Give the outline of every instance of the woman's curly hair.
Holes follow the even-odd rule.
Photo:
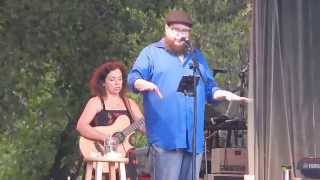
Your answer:
[[[127,77],[127,71],[124,65],[118,60],[114,59],[109,59],[111,60],[108,60],[103,64],[97,67],[94,71],[91,77],[89,84],[90,90],[92,95],[94,96],[98,96],[102,97],[106,95],[105,87],[103,85],[105,81],[106,76],[112,71],[118,69],[121,71],[122,75],[123,82],[122,84],[122,88],[120,92],[120,96],[124,98],[127,91],[126,81]]]

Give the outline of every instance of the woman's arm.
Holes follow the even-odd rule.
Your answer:
[[[129,98],[130,108],[131,106],[132,117],[134,121],[137,121],[144,120],[144,117],[138,105],[134,100],[130,99]],[[139,130],[143,132],[145,132],[145,127],[143,126],[144,127],[140,127]]]
[[[104,133],[98,131],[93,128],[90,124],[93,119],[98,112],[102,110],[102,107],[100,99],[98,97],[94,97],[90,99],[89,100],[84,109],[83,112],[82,112],[77,124],[77,129],[81,136],[86,137],[86,138],[99,141],[104,142],[104,141],[108,135]]]

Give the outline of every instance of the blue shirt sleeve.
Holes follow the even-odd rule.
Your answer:
[[[213,77],[213,71],[210,69],[206,59],[205,58],[199,50],[198,53],[199,57],[198,59],[202,61],[199,63],[202,63],[204,67],[204,71],[203,75],[206,80],[206,85],[205,89],[206,101],[211,104],[216,105],[220,103],[220,101],[216,100],[213,99],[213,95],[215,92],[216,91],[220,89],[217,85],[217,84]]]
[[[151,78],[152,74],[151,67],[151,62],[150,64],[151,59],[148,55],[147,51],[149,51],[148,46],[141,51],[134,64],[128,75],[127,81],[129,90],[136,93],[140,92],[134,87],[134,84],[137,79],[141,79],[148,80]]]

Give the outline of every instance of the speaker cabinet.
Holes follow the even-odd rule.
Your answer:
[[[208,174],[207,178],[205,179],[210,180],[244,180],[244,176],[243,175],[227,174]]]
[[[214,174],[247,174],[248,172],[248,162],[247,149],[245,148],[213,148],[211,152],[211,172]]]

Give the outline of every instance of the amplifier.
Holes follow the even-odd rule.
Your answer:
[[[211,152],[211,171],[214,175],[216,173],[237,174],[247,174],[248,172],[248,164],[247,149],[245,148],[213,148]]]
[[[298,162],[297,167],[300,171],[305,177],[310,178],[319,179],[320,177],[320,157],[304,157]]]
[[[208,174],[208,176],[203,179],[210,180],[244,180],[244,175],[230,174]]]

